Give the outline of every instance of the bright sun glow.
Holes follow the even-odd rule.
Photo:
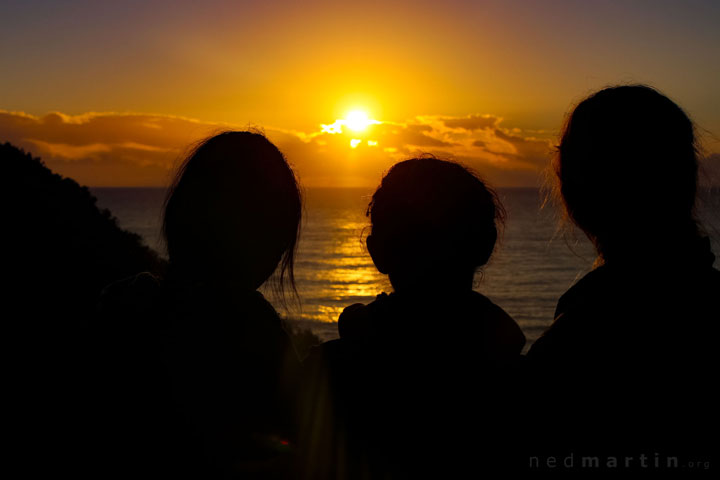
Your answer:
[[[345,124],[349,129],[357,132],[365,130],[371,124],[375,123],[375,121],[369,118],[366,112],[359,110],[353,110],[347,114],[345,120]]]
[[[379,124],[382,122],[370,118],[366,112],[362,110],[353,110],[348,113],[344,119],[337,119],[333,124],[321,124],[321,129],[322,133],[339,134],[343,133],[343,128],[345,127],[349,130],[357,133],[365,131],[369,126]]]

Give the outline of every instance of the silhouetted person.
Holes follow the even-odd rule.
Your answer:
[[[301,196],[296,177],[280,151],[261,134],[248,132],[224,132],[205,141],[194,150],[181,167],[166,199],[163,228],[169,256],[168,275],[161,280],[145,273],[109,286],[102,297],[99,343],[109,385],[109,423],[99,425],[111,459],[100,477],[115,473],[154,478],[273,478],[282,476],[289,463],[288,453],[294,442],[295,386],[300,363],[277,313],[257,290],[279,267],[280,289],[285,276],[293,287],[293,260],[301,219]]]
[[[478,449],[494,436],[488,425],[504,415],[491,406],[491,399],[502,397],[495,375],[518,357],[526,339],[515,322],[499,307],[472,288],[476,270],[487,263],[493,251],[504,212],[496,196],[475,174],[459,164],[432,158],[417,158],[395,164],[383,179],[367,210],[373,226],[366,245],[378,270],[389,276],[394,292],[381,294],[368,305],[357,304],[347,307],[338,319],[340,339],[318,346],[305,363],[308,375],[309,407],[304,433],[305,471],[308,477],[345,478],[400,478],[438,468],[446,473],[470,462],[477,471],[488,467],[478,463],[489,452]]]
[[[555,164],[558,193],[570,220],[586,233],[597,249],[600,264],[559,299],[554,323],[530,349],[528,356],[536,394],[528,400],[539,407],[527,454],[563,455],[568,453],[600,455],[600,465],[605,465],[604,455],[631,456],[630,467],[643,468],[639,455],[647,454],[646,465],[653,467],[656,452],[664,468],[667,456],[678,456],[681,467],[689,461],[707,460],[711,438],[717,434],[716,354],[720,313],[720,273],[713,268],[714,257],[694,215],[698,170],[697,148],[693,124],[680,107],[654,89],[644,86],[620,86],[603,89],[579,103],[566,122]]]

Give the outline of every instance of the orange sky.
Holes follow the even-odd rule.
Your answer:
[[[505,186],[538,185],[566,110],[591,90],[614,83],[647,81],[680,103],[706,132],[703,140],[708,153],[719,152],[720,122],[718,4],[706,1],[548,2],[493,1],[303,2],[176,1],[134,2],[9,2],[0,16],[0,141],[8,140],[43,157],[52,168],[92,186],[166,185],[170,170],[190,144],[221,129],[259,126],[282,148],[307,186],[372,186],[393,162],[424,151],[467,162],[493,183]],[[363,132],[323,133],[321,125],[335,122],[357,108],[379,121]]]

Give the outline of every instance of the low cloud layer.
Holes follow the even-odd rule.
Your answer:
[[[464,117],[420,116],[402,123],[384,122],[369,125],[362,132],[354,132],[345,127],[339,132],[326,132],[319,126],[315,132],[300,132],[268,127],[264,129],[268,137],[279,146],[296,169],[305,186],[375,186],[384,172],[397,161],[422,154],[431,154],[460,161],[472,167],[483,177],[497,186],[538,186],[551,153],[551,139],[504,126],[503,120],[497,116],[476,114]],[[161,186],[167,184],[175,166],[196,142],[222,130],[248,128],[244,126],[204,122],[181,117],[148,114],[94,113],[72,116],[54,112],[38,117],[19,112],[0,111],[0,141],[9,141],[42,158],[49,167],[82,183],[93,186]]]

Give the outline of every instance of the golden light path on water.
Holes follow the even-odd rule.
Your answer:
[[[364,240],[368,222],[364,214],[369,198],[369,191],[354,189],[340,191],[332,189],[315,190],[308,198],[306,207],[307,215],[303,230],[296,270],[298,289],[303,302],[298,316],[305,320],[328,323],[336,322],[343,309],[353,303],[369,303],[375,296],[383,291],[391,291],[386,277],[377,271],[364,245]]]

